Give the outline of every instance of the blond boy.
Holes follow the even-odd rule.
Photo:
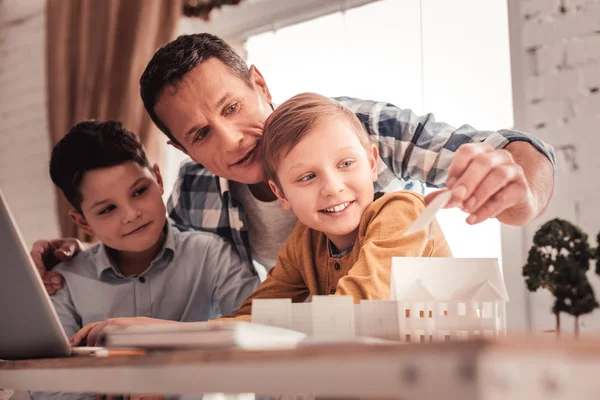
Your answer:
[[[451,253],[441,230],[435,222],[432,239],[423,231],[409,235],[403,234],[425,207],[422,195],[405,191],[375,195],[373,183],[377,180],[378,149],[370,141],[359,120],[350,110],[336,101],[316,94],[304,93],[291,98],[276,109],[266,122],[262,150],[265,157],[265,170],[271,188],[285,209],[295,212],[299,221],[280,253],[276,265],[269,272],[267,278],[230,318],[250,319],[252,300],[260,298],[290,298],[295,302],[302,302],[312,295],[351,295],[356,303],[363,299],[388,299],[391,273],[391,257],[398,256],[450,257]]]

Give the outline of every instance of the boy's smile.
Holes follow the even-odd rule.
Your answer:
[[[319,211],[327,215],[335,216],[339,216],[344,215],[344,213],[348,208],[354,204],[354,200],[350,201],[348,201],[334,205],[330,207],[328,207]]]
[[[149,222],[144,224],[143,224],[137,228],[126,234],[123,236],[129,236],[137,234],[143,231],[152,224],[152,221]]]
[[[277,190],[274,182],[270,182],[281,201],[284,208],[292,209],[302,223],[315,230],[325,233],[337,248],[342,252],[353,243],[360,220],[365,209],[372,203],[374,194],[373,182],[377,180],[377,149],[372,144],[368,150],[364,148],[350,124],[341,117],[327,117],[316,122],[305,136],[286,154],[284,152],[277,168],[277,173],[281,186],[281,190]]]

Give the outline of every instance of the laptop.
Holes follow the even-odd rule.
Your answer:
[[[20,359],[69,356],[73,351],[39,275],[8,207],[6,199],[0,189],[0,359]]]

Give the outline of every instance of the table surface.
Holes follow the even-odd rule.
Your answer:
[[[85,356],[64,358],[10,361],[0,361],[0,388],[45,391],[129,393],[203,393],[207,392],[352,396],[400,396],[406,399],[419,398],[482,399],[482,388],[489,387],[505,390],[505,395],[523,392],[531,398],[531,390],[542,392],[545,386],[562,385],[562,389],[586,399],[586,393],[600,392],[600,380],[579,376],[579,369],[600,377],[600,338],[566,339],[557,340],[549,337],[514,337],[496,341],[480,341],[422,344],[366,344],[362,343],[324,344],[277,350],[184,350],[150,353],[145,355],[98,358]],[[538,381],[543,382],[533,388],[523,389]],[[578,379],[565,382],[565,374]]]

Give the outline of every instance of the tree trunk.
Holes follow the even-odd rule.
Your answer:
[[[579,316],[575,316],[575,328],[574,332],[575,334],[575,338],[579,338],[580,331],[579,320]]]
[[[560,337],[560,313],[555,313],[556,319],[556,333],[557,337]]]

